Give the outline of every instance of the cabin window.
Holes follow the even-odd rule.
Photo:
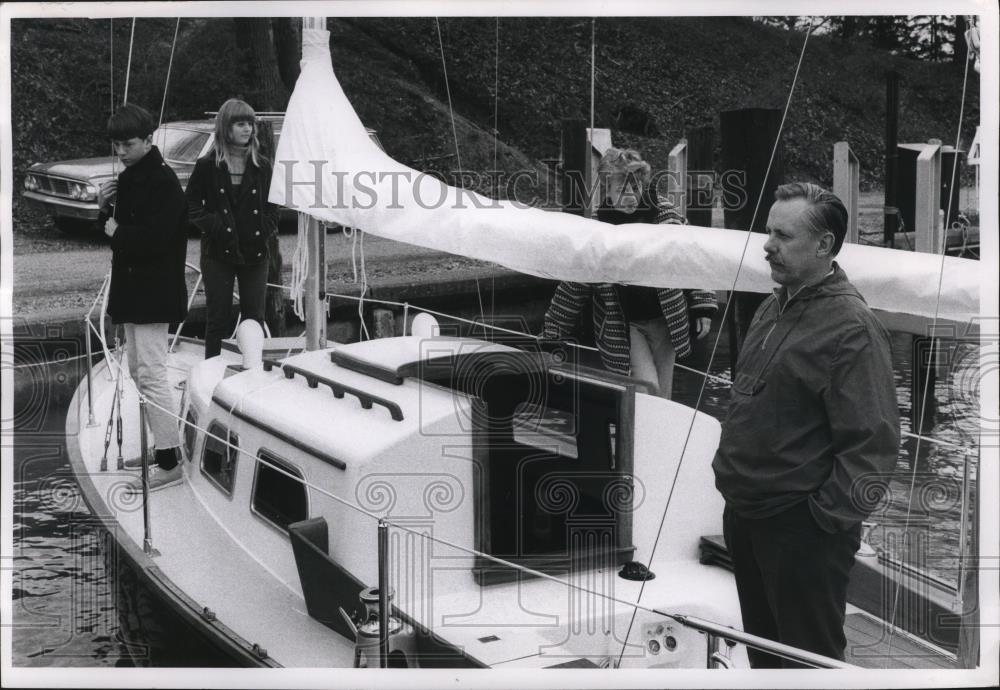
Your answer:
[[[202,456],[201,472],[214,484],[227,495],[232,495],[233,487],[237,465],[239,440],[237,435],[218,422],[213,422],[209,427]]]
[[[197,415],[192,407],[190,407],[185,417],[185,422],[183,431],[184,447],[187,459],[191,461],[194,457],[195,446],[197,438]]]
[[[288,524],[306,519],[308,515],[308,504],[306,488],[301,472],[290,464],[266,450],[260,450],[256,467],[252,497],[252,510],[261,517],[283,530],[287,529]]]

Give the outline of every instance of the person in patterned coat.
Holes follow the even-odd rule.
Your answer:
[[[544,318],[543,337],[563,340],[571,335],[588,299],[592,304],[594,336],[603,364],[609,370],[645,381],[664,398],[671,398],[674,361],[689,356],[692,351],[692,335],[699,340],[709,333],[712,316],[717,309],[715,292],[706,290],[687,290],[598,283],[560,282]],[[650,187],[651,170],[638,151],[628,149],[609,148],[597,168],[601,201],[596,217],[601,221],[616,224],[639,223],[662,223],[683,224],[687,221],[670,203]]]

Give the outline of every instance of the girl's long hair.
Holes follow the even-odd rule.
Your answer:
[[[240,121],[250,121],[253,125],[253,133],[248,146],[248,157],[257,168],[269,161],[262,150],[258,135],[258,126],[255,113],[252,107],[244,101],[233,98],[224,102],[216,116],[215,123],[214,137],[212,147],[216,165],[226,162],[227,167],[232,168],[230,152],[228,144],[233,144],[229,140],[229,132],[233,123]]]

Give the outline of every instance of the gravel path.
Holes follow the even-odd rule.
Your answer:
[[[47,245],[33,252],[28,246],[15,246],[13,315],[35,319],[51,314],[70,312],[82,315],[90,305],[111,265],[111,251],[99,238],[69,238],[56,251]],[[441,276],[456,272],[487,277],[496,271],[492,266],[472,260],[366,235],[364,242],[365,265],[369,283],[387,278],[399,279],[408,276]],[[328,276],[331,290],[349,289],[354,282],[351,239],[339,233],[330,233],[327,242]],[[281,235],[279,240],[285,265],[283,283],[290,281],[290,262],[297,243],[297,235]],[[200,243],[195,237],[188,241],[187,261],[197,267],[200,259]],[[360,248],[355,248],[356,263],[360,281]]]

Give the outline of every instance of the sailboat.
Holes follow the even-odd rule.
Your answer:
[[[635,380],[580,365],[568,349],[545,348],[530,339],[446,337],[429,326],[399,337],[345,344],[327,343],[321,323],[312,322],[305,349],[293,338],[262,338],[250,322],[218,357],[203,361],[200,341],[178,336],[170,341],[170,378],[181,399],[175,414],[184,434],[184,482],[155,492],[128,490],[135,475],[117,461],[148,453],[139,399],[119,350],[108,350],[76,392],[66,423],[70,460],[86,502],[107,527],[114,566],[132,588],[118,602],[135,624],[127,642],[137,658],[155,665],[162,644],[192,645],[241,666],[309,668],[602,668],[669,669],[747,668],[746,644],[821,668],[844,668],[852,665],[743,633],[732,574],[707,558],[706,537],[721,534],[722,502],[709,467],[721,432],[718,422],[701,411],[648,394]],[[329,37],[320,20],[304,21],[302,70],[285,117],[270,200],[305,214],[312,230],[311,314],[323,314],[318,223],[335,223],[387,238],[493,262],[526,273],[555,279],[767,291],[771,283],[757,236],[720,229],[637,225],[612,233],[594,220],[518,207],[457,189],[398,164],[374,145],[338,84],[330,62]],[[838,259],[874,308],[964,322],[979,313],[979,262],[848,245]],[[896,637],[896,653],[953,662],[954,656],[879,620]],[[128,431],[117,449],[109,446],[111,421],[118,415]],[[884,577],[889,567],[875,563],[868,569]]]

